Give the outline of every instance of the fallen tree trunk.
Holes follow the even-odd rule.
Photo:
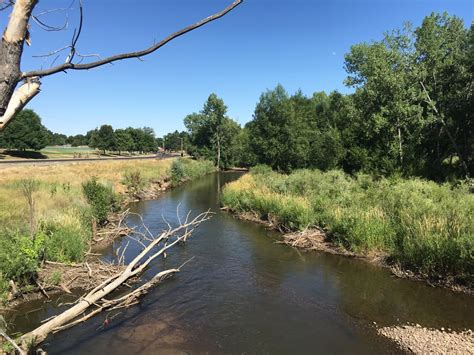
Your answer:
[[[144,247],[143,251],[129,263],[124,271],[110,277],[78,300],[76,304],[67,310],[51,319],[32,331],[23,335],[18,340],[18,344],[26,351],[36,346],[45,340],[48,335],[71,327],[90,318],[104,310],[122,308],[130,306],[136,303],[139,296],[145,293],[164,278],[169,276],[179,271],[179,268],[162,271],[156,275],[149,281],[143,285],[114,300],[108,300],[103,298],[116,290],[129,279],[140,275],[153,260],[162,255],[166,255],[165,251],[177,244],[185,241],[192,233],[196,227],[211,217],[211,212],[208,211],[200,214],[188,222],[189,214],[184,223],[173,229],[169,225],[169,229],[157,237],[152,237],[148,230],[150,237],[146,238],[150,243],[146,246],[141,242]],[[87,314],[84,313],[90,308],[96,307]],[[158,251],[153,249],[162,244]]]

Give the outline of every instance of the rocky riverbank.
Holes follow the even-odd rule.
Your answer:
[[[400,348],[408,352],[416,354],[474,354],[474,334],[472,330],[467,330],[459,332],[452,331],[451,329],[428,329],[417,324],[415,325],[408,325],[378,328],[378,333],[383,336],[388,338],[397,343]]]

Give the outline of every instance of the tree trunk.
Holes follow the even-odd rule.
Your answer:
[[[221,152],[220,141],[220,137],[218,133],[217,138],[217,167],[219,171],[220,169]]]
[[[399,153],[400,163],[403,169],[403,157],[402,140],[401,129],[399,125],[398,128],[398,137],[399,149]]]
[[[28,24],[31,13],[38,0],[17,0],[14,5],[8,24],[4,32],[0,48],[0,129],[30,100],[39,92],[39,82],[35,79],[32,81],[28,80],[15,92],[17,86],[21,79],[21,75],[20,64],[25,40],[29,38],[28,28]]]
[[[83,297],[79,299],[77,304],[60,314],[44,323],[40,326],[32,331],[20,337],[20,346],[26,349],[36,346],[45,340],[48,335],[56,331],[66,329],[84,320],[89,318],[110,306],[115,306],[140,292],[143,287],[150,287],[167,275],[179,272],[180,268],[166,270],[159,273],[151,280],[135,290],[115,300],[105,299],[104,298],[125,283],[130,278],[142,274],[151,262],[162,255],[170,248],[177,244],[185,242],[187,239],[200,224],[210,218],[212,213],[208,211],[198,215],[192,220],[188,222],[189,212],[184,223],[173,229],[170,228],[159,236],[152,239],[150,243],[131,261],[123,272],[111,277],[96,287]],[[92,306],[98,307],[85,316],[85,311]],[[181,233],[173,240],[169,239],[173,236]],[[162,246],[158,251],[154,250],[160,245]],[[83,318],[75,319],[82,315]]]

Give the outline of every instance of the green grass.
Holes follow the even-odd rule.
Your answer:
[[[85,153],[94,153],[95,151],[96,150],[88,147],[71,147],[51,146],[47,146],[41,150],[42,153],[47,155],[52,154],[66,154]]]
[[[365,174],[351,177],[340,171],[321,172],[316,170],[300,170],[288,175],[279,174],[260,167],[225,187],[222,196],[222,203],[236,211],[257,213],[262,219],[271,219],[289,230],[299,230],[317,225],[328,230],[331,241],[361,255],[385,255],[390,262],[430,278],[453,278],[459,283],[472,285],[474,278],[474,196],[467,185],[452,186],[416,179],[387,179],[375,180]]]
[[[186,158],[179,158],[174,160],[171,166],[170,171],[171,180],[173,187],[185,181],[193,179],[216,171],[216,169],[211,161],[203,160],[193,160]]]
[[[195,161],[187,159],[155,161],[115,161],[60,165],[52,167],[16,166],[5,168],[0,171],[0,177],[3,183],[0,187],[0,301],[5,299],[9,290],[8,281],[13,279],[20,287],[29,285],[35,278],[40,262],[44,260],[72,263],[83,261],[91,238],[93,216],[99,224],[106,224],[107,214],[120,208],[120,195],[127,193],[137,194],[154,182],[174,179],[176,183],[201,176],[214,170],[212,163],[205,161]],[[25,185],[35,187],[30,190],[34,208],[34,222],[30,224],[30,208],[23,189]],[[183,174],[178,180],[174,175],[172,166],[179,166]],[[24,183],[31,180],[31,184]]]

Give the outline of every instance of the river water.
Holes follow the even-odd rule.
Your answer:
[[[219,191],[225,183],[237,179],[240,173],[221,173],[204,177],[169,192],[158,200],[135,203],[131,211],[141,214],[145,223],[151,231],[157,234],[166,226],[164,219],[173,224],[177,223],[177,209],[183,217],[190,209],[194,215],[210,208],[217,215],[201,226],[185,246],[175,248],[169,255],[150,270],[145,277],[158,270],[177,266],[194,257],[174,278],[165,281],[142,299],[142,303],[118,314],[110,313],[111,320],[107,326],[103,327],[104,313],[84,324],[50,337],[43,347],[49,353],[87,354],[210,353],[343,353],[349,354],[386,353],[398,353],[397,348],[390,342],[376,334],[375,326],[395,325],[410,322],[429,327],[443,327],[458,330],[469,328],[474,329],[474,301],[472,297],[429,286],[423,283],[395,278],[386,270],[363,261],[317,252],[302,252],[276,242],[280,235],[253,223],[238,220],[227,213],[219,211]],[[12,330],[26,331],[37,325],[39,321],[58,311],[51,305],[32,313],[39,303],[20,308]],[[140,247],[130,244],[126,252],[129,260],[138,253]],[[106,251],[106,257],[112,258],[114,248],[127,243],[125,238]],[[128,222],[132,225],[140,225],[140,220],[133,215]],[[31,310],[26,317],[20,315],[27,309]]]

